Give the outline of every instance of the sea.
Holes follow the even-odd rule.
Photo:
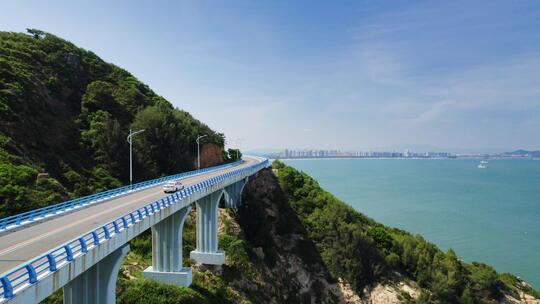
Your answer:
[[[533,287],[540,289],[540,160],[526,159],[490,159],[488,169],[478,169],[479,160],[466,159],[294,159],[283,162],[313,176],[322,187],[360,212],[386,225],[403,229],[415,234],[419,234],[445,251],[451,247],[461,259],[467,262],[478,261],[492,265],[499,272],[510,272],[531,283]]]

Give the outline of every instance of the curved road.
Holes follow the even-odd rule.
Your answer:
[[[98,203],[79,210],[55,217],[40,223],[19,228],[18,230],[4,233],[0,236],[0,275],[19,265],[31,260],[73,239],[150,203],[166,196],[162,189],[162,184],[123,196]],[[218,175],[252,165],[259,162],[256,158],[244,158],[245,162],[236,166],[181,179],[184,186],[189,186]]]

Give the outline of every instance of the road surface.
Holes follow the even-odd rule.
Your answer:
[[[31,260],[75,238],[148,204],[166,196],[162,189],[162,184],[142,190],[120,197],[101,202],[79,210],[55,217],[34,225],[24,226],[15,231],[7,232],[0,235],[0,275],[19,265]],[[182,182],[186,187],[218,175],[252,165],[259,162],[254,158],[244,158],[245,162],[236,166],[191,177],[183,178]]]

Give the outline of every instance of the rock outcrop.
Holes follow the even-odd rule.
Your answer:
[[[223,163],[223,149],[217,145],[211,143],[201,144],[200,159],[201,157],[201,168],[204,168],[219,165]],[[195,158],[193,163],[193,167],[196,168],[197,166],[197,158]]]

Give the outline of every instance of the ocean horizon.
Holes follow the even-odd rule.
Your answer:
[[[504,159],[490,160],[488,169],[477,169],[478,159],[339,159],[289,159],[284,162],[314,177],[322,187],[360,212],[388,226],[404,229],[414,234],[419,234],[445,251],[452,247],[460,258],[467,262],[477,261],[489,264],[499,272],[510,272],[529,282],[536,288],[540,287],[540,207],[540,161],[529,159]]]

